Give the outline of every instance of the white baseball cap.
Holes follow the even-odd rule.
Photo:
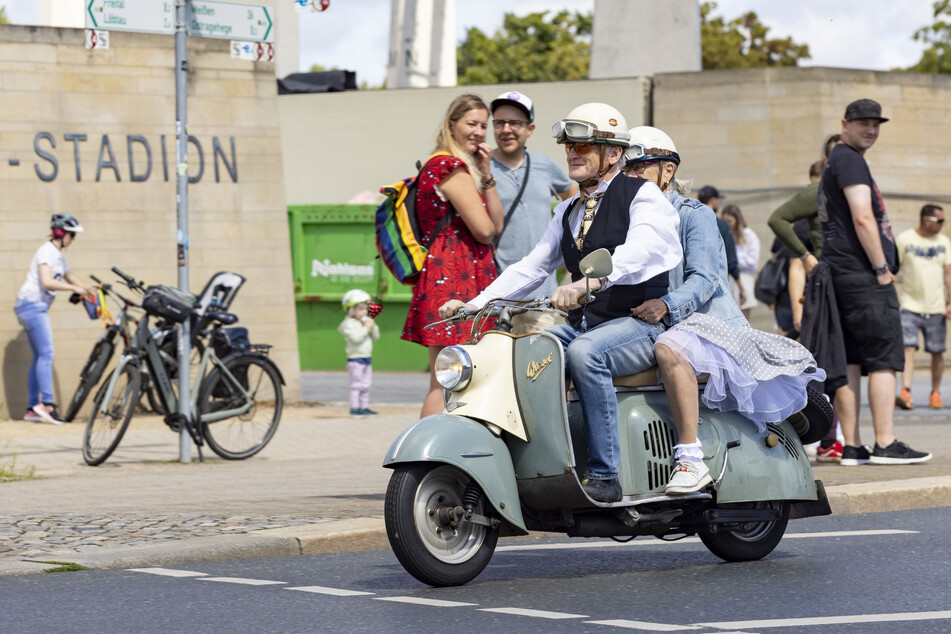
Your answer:
[[[532,100],[524,94],[517,91],[511,91],[503,93],[493,100],[490,107],[493,114],[496,109],[501,106],[508,105],[514,106],[525,113],[530,123],[534,121],[534,112]]]

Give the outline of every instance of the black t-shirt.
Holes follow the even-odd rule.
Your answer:
[[[818,208],[824,239],[821,259],[829,263],[835,272],[862,272],[871,273],[871,264],[857,236],[850,208],[843,189],[851,185],[864,184],[870,187],[872,209],[878,228],[884,254],[890,270],[896,274],[898,270],[898,261],[895,240],[885,209],[881,193],[872,177],[866,161],[856,150],[843,142],[834,147],[822,174],[818,198]]]

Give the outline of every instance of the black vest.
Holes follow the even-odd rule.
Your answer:
[[[646,180],[616,175],[601,200],[598,209],[580,250],[570,226],[571,208],[567,209],[563,217],[563,233],[561,247],[565,265],[574,281],[581,280],[580,259],[600,248],[605,248],[613,254],[616,247],[625,243],[630,223],[630,203]],[[631,317],[630,309],[649,299],[663,297],[668,291],[668,273],[664,272],[637,285],[612,285],[606,289],[595,293],[595,300],[591,303],[568,312],[568,322],[578,329],[584,316],[589,329],[609,320],[624,316]]]

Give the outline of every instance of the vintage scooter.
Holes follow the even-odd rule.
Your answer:
[[[583,418],[576,394],[566,382],[562,344],[547,333],[511,336],[511,316],[528,311],[552,311],[548,300],[501,300],[493,300],[480,310],[462,310],[442,323],[474,319],[471,343],[442,349],[435,362],[435,376],[446,392],[445,412],[422,418],[402,432],[389,449],[383,465],[394,470],[385,495],[385,523],[390,545],[404,568],[421,582],[434,586],[462,585],[476,578],[488,563],[501,536],[548,530],[576,537],[627,537],[650,535],[660,538],[697,534],[710,551],[726,561],[758,560],[769,554],[782,539],[788,520],[831,513],[821,481],[815,480],[803,444],[820,440],[832,425],[832,408],[822,393],[810,387],[807,408],[779,424],[768,424],[763,432],[741,414],[701,409],[699,437],[714,482],[705,489],[688,495],[666,496],[663,489],[672,473],[676,433],[666,394],[658,384],[656,369],[615,379],[621,450],[620,481],[624,497],[617,503],[602,503],[590,499],[578,481],[587,459]],[[580,268],[587,278],[603,277],[612,272],[610,254],[602,249],[583,258]],[[495,327],[480,335],[486,320],[495,318]]]

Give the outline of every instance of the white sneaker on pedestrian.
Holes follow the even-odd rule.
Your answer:
[[[55,425],[63,425],[64,421],[60,417],[57,412],[54,405],[38,404],[32,407],[32,409],[43,421]]]
[[[691,493],[698,491],[712,482],[708,467],[702,462],[699,463],[685,460],[680,460],[676,464],[671,478],[665,488],[666,495],[675,495]]]

